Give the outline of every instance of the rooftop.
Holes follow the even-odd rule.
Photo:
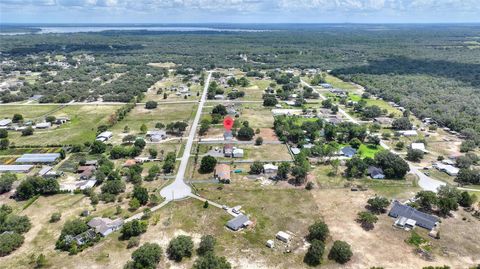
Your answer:
[[[416,225],[424,228],[430,230],[434,228],[439,221],[437,217],[431,215],[420,211],[407,205],[404,205],[397,201],[394,201],[391,209],[388,215],[395,218],[400,217],[404,217],[416,221]]]

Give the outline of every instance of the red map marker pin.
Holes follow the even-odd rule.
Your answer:
[[[230,117],[228,116],[224,119],[223,124],[225,129],[229,131],[232,129],[234,122],[234,120]]]

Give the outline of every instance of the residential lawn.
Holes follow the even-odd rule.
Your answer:
[[[33,117],[37,117],[38,121],[43,121],[44,116],[48,115],[59,116],[68,116],[71,121],[59,126],[55,125],[52,128],[44,130],[35,130],[33,135],[29,136],[21,136],[21,132],[9,131],[9,138],[17,145],[35,145],[42,146],[47,145],[70,144],[82,144],[85,142],[94,140],[96,135],[97,126],[107,123],[108,116],[121,106],[114,105],[84,105],[67,106],[50,114],[43,106],[33,106],[31,107],[36,113],[28,112],[27,106],[16,107],[14,110],[23,111],[27,111],[26,119]],[[43,109],[36,110],[40,107]],[[59,106],[54,106],[54,108]]]
[[[359,153],[362,158],[370,157],[368,158],[374,158],[375,154],[383,149],[381,146],[377,146],[369,144],[361,144],[358,150],[358,155]]]

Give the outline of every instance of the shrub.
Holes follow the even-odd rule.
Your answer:
[[[23,244],[24,238],[23,236],[17,233],[13,232],[14,233],[4,233],[0,234],[0,256],[5,256],[9,254],[18,248]]]
[[[321,221],[317,221],[308,228],[309,233],[307,236],[307,240],[311,242],[313,242],[313,240],[318,240],[324,242],[326,242],[325,241],[329,234],[329,230],[328,226],[324,222],[320,220]]]
[[[335,241],[329,253],[328,258],[332,260],[334,260],[338,263],[343,264],[349,261],[351,258],[353,254],[351,250],[350,246],[347,242],[336,240],[338,241]]]
[[[61,213],[57,212],[52,214],[50,219],[50,223],[54,223],[59,221],[61,218]]]
[[[191,257],[193,249],[193,243],[192,238],[188,236],[180,235],[170,241],[167,251],[169,258],[170,259],[179,262],[185,257]]]
[[[324,253],[325,246],[323,242],[316,239],[312,241],[310,246],[304,258],[304,262],[309,265],[312,266],[316,266],[320,264]]]

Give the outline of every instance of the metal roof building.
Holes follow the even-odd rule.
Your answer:
[[[26,173],[30,171],[33,167],[33,165],[0,165],[0,173],[5,173],[9,172],[14,173]]]
[[[401,204],[397,201],[394,201],[393,206],[388,215],[395,218],[402,217],[416,221],[416,225],[426,229],[431,230],[436,227],[436,226],[439,221],[437,217],[419,211],[409,206]]]
[[[226,226],[232,230],[235,231],[237,231],[245,226],[250,222],[248,217],[245,215],[241,214],[227,222]]]
[[[17,163],[52,163],[56,161],[60,156],[60,153],[44,153],[40,154],[24,154],[15,161]]]

